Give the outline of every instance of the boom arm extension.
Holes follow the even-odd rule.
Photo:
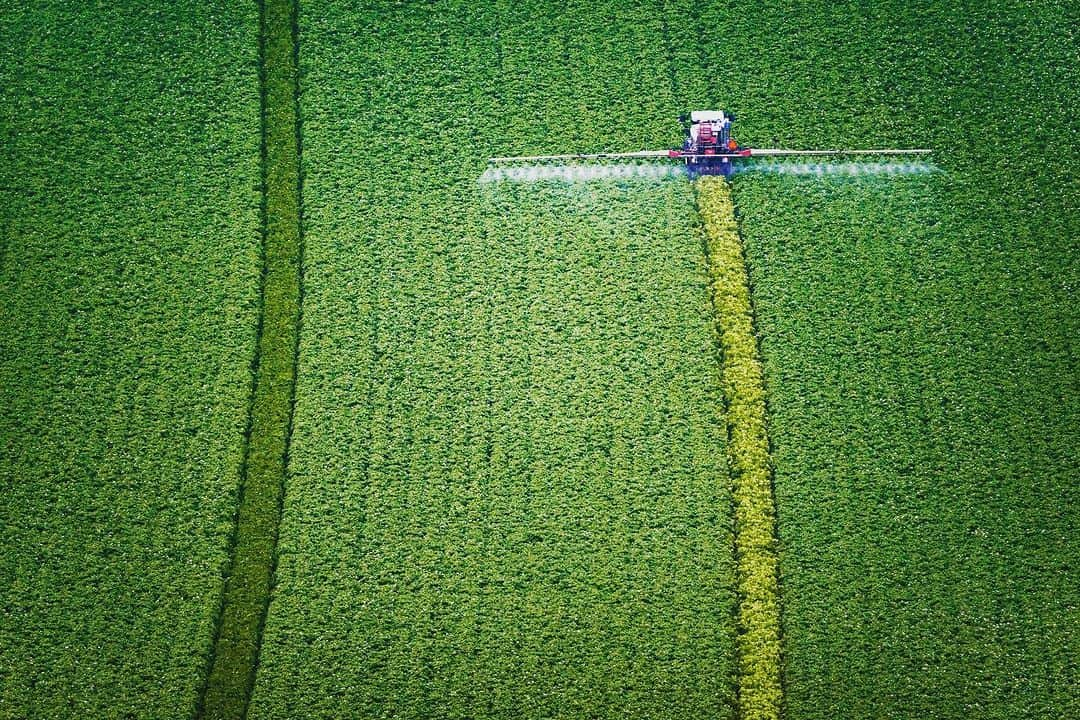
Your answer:
[[[886,149],[868,150],[864,149],[854,150],[794,150],[763,148],[752,148],[749,156],[813,156],[858,155],[906,155],[927,154],[931,153],[931,149]]]
[[[824,150],[794,150],[770,148],[745,148],[732,153],[700,154],[692,154],[677,150],[648,150],[620,153],[542,155],[488,158],[492,164],[522,162],[619,159],[646,158],[697,158],[704,159],[725,157],[730,158],[777,156],[836,156],[859,155],[920,155],[932,153],[931,149],[888,149]]]

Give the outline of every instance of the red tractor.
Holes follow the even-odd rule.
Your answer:
[[[668,152],[669,157],[683,159],[691,175],[717,174],[727,176],[732,172],[732,159],[749,157],[752,151],[748,148],[741,148],[731,135],[731,125],[735,115],[727,115],[722,111],[693,111],[688,119],[684,114],[679,119],[686,133],[682,150],[672,150]]]

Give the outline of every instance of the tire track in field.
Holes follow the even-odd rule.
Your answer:
[[[243,718],[246,714],[258,662],[261,638],[273,581],[277,542],[292,428],[303,280],[303,263],[298,66],[298,10],[296,0],[262,0],[259,4],[259,40],[262,141],[263,223],[261,308],[253,367],[253,391],[230,561],[207,680],[197,706],[197,718]]]
[[[738,716],[743,720],[775,720],[780,717],[782,698],[778,554],[775,529],[776,515],[770,471],[763,374],[754,333],[748,273],[728,182],[720,177],[704,177],[694,182],[698,205],[705,227],[705,244],[710,290],[722,352],[721,369],[729,437],[727,452],[735,499],[735,548],[738,578]]]

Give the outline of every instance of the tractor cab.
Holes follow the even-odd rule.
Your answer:
[[[693,111],[688,120],[685,115],[680,117],[684,129],[685,137],[682,151],[676,155],[683,158],[692,174],[716,174],[729,175],[732,169],[731,158],[748,155],[731,136],[731,125],[735,115],[728,115],[722,111]]]

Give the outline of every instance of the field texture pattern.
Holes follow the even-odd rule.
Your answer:
[[[254,718],[286,718],[301,713],[413,718],[732,717],[735,695],[732,515],[715,336],[693,194],[685,180],[608,181],[593,185],[481,185],[482,149],[516,151],[586,144],[575,108],[579,102],[625,115],[628,128],[612,143],[671,142],[665,108],[673,104],[658,15],[616,3],[555,8],[539,3],[443,4],[434,15],[424,8],[333,3],[301,10],[305,195],[306,285],[295,428],[280,540],[278,573],[251,710]],[[648,76],[646,89],[635,92],[620,67],[630,53]],[[609,23],[610,35],[586,32]],[[506,126],[518,128],[508,146]]]
[[[333,0],[296,4],[28,1],[0,14],[0,689],[0,718],[362,717],[367,718],[533,718],[1006,720],[1079,717],[1080,533],[1080,187],[1078,5],[1074,0],[891,0],[833,3]],[[797,176],[783,165],[697,186],[675,177],[529,183],[480,182],[489,155],[637,150],[678,144],[677,113],[705,107],[735,111],[737,140],[760,148],[932,146],[939,172],[899,177]]]
[[[0,141],[4,160],[0,165],[0,546],[0,718],[191,717],[208,658],[236,499],[248,402],[257,308],[259,217],[259,140],[254,7],[241,4],[130,2],[113,4],[38,1],[9,5],[0,18]]]

